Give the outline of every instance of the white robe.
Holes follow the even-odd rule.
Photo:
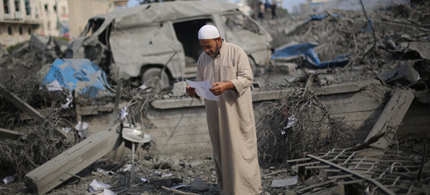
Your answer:
[[[215,101],[205,100],[208,127],[213,148],[213,152],[219,187],[224,195],[250,195],[262,193],[259,163],[258,162],[256,133],[251,91],[250,87],[252,83],[252,73],[247,56],[243,49],[233,44],[223,42],[220,51],[220,55],[214,59],[203,52],[200,56],[198,62],[197,76],[196,80],[202,81],[207,79],[211,83],[226,81],[231,81],[236,88],[232,90],[227,90],[219,96],[219,101]]]

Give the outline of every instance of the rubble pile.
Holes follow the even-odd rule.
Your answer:
[[[331,67],[320,72],[330,74],[334,77],[330,83],[338,83],[351,82],[374,78],[383,72],[405,64],[415,65],[429,60],[429,51],[423,48],[428,48],[430,38],[429,35],[430,31],[427,20],[422,20],[428,17],[428,12],[430,5],[428,1],[412,1],[411,4],[402,4],[381,10],[348,11],[346,10],[330,10],[320,14],[309,17],[286,18],[275,21],[262,21],[261,23],[270,33],[274,37],[273,46],[278,47],[295,44],[310,43],[317,45],[314,49],[316,53],[322,62],[341,58],[349,61],[346,66],[339,68]],[[309,67],[302,61],[292,61],[299,66]],[[275,64],[280,63],[285,61],[275,59]],[[313,69],[318,68],[310,66]]]
[[[297,89],[291,95],[272,104],[268,112],[262,115],[257,123],[260,157],[266,160],[286,161],[293,168],[283,173],[273,172],[272,179],[283,178],[296,178],[301,181],[298,185],[285,184],[288,190],[274,190],[273,193],[323,194],[350,194],[357,193],[396,194],[421,193],[428,192],[430,178],[423,172],[428,172],[428,158],[430,154],[425,146],[430,142],[428,137],[418,138],[412,134],[390,140],[384,132],[367,138],[364,143],[354,146],[350,140],[354,137],[347,133],[358,130],[341,122],[343,118],[332,118],[321,104],[318,97],[307,98],[306,94],[311,94],[319,87],[350,82],[363,82],[367,80],[376,80],[393,90],[384,95],[391,96],[395,90],[412,89],[420,105],[428,108],[430,61],[429,51],[430,41],[428,20],[430,7],[430,1],[411,1],[411,4],[402,4],[382,10],[364,10],[358,11],[330,10],[311,19],[293,22],[289,19],[262,22],[275,38],[274,43],[280,48],[290,45],[305,43],[312,43],[317,45],[314,50],[323,62],[341,57],[348,60],[347,64],[325,68],[315,67],[306,62],[306,57],[278,59],[273,60],[275,64],[292,63],[297,65],[297,69],[303,76],[287,82],[281,87]],[[374,144],[386,139],[390,145],[379,148]],[[287,28],[288,25],[297,27],[292,30]],[[317,128],[313,123],[319,121]],[[364,184],[357,180],[365,180]],[[298,24],[293,26],[290,22]],[[399,127],[391,127],[395,130]],[[324,131],[328,126],[329,130]],[[344,177],[345,173],[349,178]]]
[[[8,79],[4,79],[0,82],[3,84],[9,80],[17,79],[19,82],[27,77],[32,76],[36,73],[40,71],[44,65],[49,65],[57,58],[63,58],[65,50],[67,47],[67,41],[58,40],[51,37],[46,37],[33,34],[28,42],[23,43],[18,45],[9,52],[5,51],[0,53],[0,72],[4,72],[2,75],[11,77]]]
[[[300,87],[295,93],[274,103],[268,111],[260,119],[256,124],[258,141],[259,145],[258,149],[260,157],[268,161],[285,162],[289,159],[299,158],[308,153],[315,153],[329,150],[333,148],[346,147],[349,140],[353,137],[352,128],[343,122],[342,119],[333,117],[319,100],[316,95]]]

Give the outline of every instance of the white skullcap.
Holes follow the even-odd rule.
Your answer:
[[[218,30],[215,26],[211,25],[203,25],[205,26],[201,27],[198,33],[198,39],[214,39],[220,37]]]

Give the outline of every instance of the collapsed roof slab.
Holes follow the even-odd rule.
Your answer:
[[[69,149],[42,165],[33,170],[25,175],[25,183],[31,193],[40,194],[44,194],[59,185],[96,161],[118,147],[122,141],[122,137],[116,131],[120,124],[118,123],[106,130],[96,133]]]

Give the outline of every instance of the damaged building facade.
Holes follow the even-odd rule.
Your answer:
[[[5,1],[0,1],[0,5],[2,9],[0,9],[0,45],[7,46],[15,45],[15,44],[29,40],[32,33],[36,33],[40,25],[41,19],[37,10],[38,4],[38,0],[3,0]]]

